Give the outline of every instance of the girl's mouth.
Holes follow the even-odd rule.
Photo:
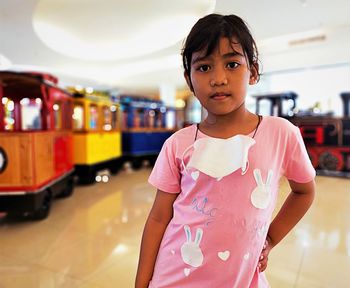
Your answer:
[[[231,95],[227,93],[216,92],[218,93],[216,93],[209,97],[212,99],[215,100],[223,100],[227,98],[227,97]]]

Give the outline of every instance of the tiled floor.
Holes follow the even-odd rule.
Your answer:
[[[46,288],[63,287],[72,288],[76,287],[87,288],[132,288],[137,263],[140,239],[144,223],[156,191],[146,183],[150,169],[144,168],[138,172],[124,171],[111,178],[108,184],[101,183],[90,186],[78,186],[71,198],[55,200],[49,219],[39,222],[12,220],[0,215],[0,288]],[[286,239],[271,252],[267,276],[273,288],[308,288],[335,287],[350,288],[350,180],[324,177],[317,177],[317,197],[311,210]],[[282,181],[279,207],[288,192],[285,181]]]

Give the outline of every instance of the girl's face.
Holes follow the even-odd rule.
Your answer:
[[[190,79],[185,75],[186,80],[203,107],[207,110],[210,115],[221,116],[233,113],[239,108],[243,106],[245,100],[248,84],[255,84],[257,77],[257,72],[254,67],[250,67],[244,55],[241,45],[233,38],[231,43],[228,38],[221,38],[218,46],[211,55],[205,56],[205,50],[196,52],[192,55]]]

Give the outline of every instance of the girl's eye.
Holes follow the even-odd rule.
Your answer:
[[[210,70],[210,66],[208,65],[202,65],[198,67],[198,70],[202,72],[206,72]]]
[[[229,69],[233,69],[237,67],[238,67],[239,63],[235,62],[231,62],[227,64],[227,66]]]

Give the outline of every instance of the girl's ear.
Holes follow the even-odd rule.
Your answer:
[[[194,92],[193,89],[192,84],[190,78],[186,72],[185,70],[184,75],[184,77],[186,81],[187,84],[192,92]]]
[[[250,75],[249,84],[252,85],[256,84],[258,80],[259,74],[258,76],[259,64],[257,63],[253,63],[255,64],[251,65],[250,71]]]

